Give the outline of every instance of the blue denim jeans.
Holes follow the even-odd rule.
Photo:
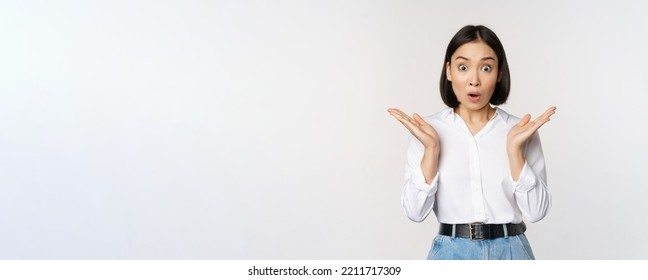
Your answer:
[[[429,260],[531,260],[535,259],[529,243],[525,235],[521,234],[519,235],[499,238],[488,240],[471,240],[468,238],[463,238],[440,235],[435,237],[427,258]]]

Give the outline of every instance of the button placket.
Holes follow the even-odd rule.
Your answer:
[[[474,214],[476,221],[483,221],[487,218],[484,210],[484,205],[483,188],[481,179],[481,175],[480,160],[479,151],[477,141],[474,137],[470,137],[470,147],[469,151],[470,155],[470,180]]]

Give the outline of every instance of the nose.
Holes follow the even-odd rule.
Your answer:
[[[470,77],[469,81],[469,85],[472,86],[476,87],[480,85],[480,81],[478,73],[474,72],[473,71],[473,75]]]

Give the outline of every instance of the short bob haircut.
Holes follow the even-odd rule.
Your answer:
[[[497,84],[489,103],[493,105],[500,105],[505,103],[509,95],[510,87],[510,76],[509,69],[504,49],[500,41],[494,32],[485,26],[480,25],[476,26],[472,25],[467,25],[457,32],[448,45],[446,52],[440,79],[440,91],[443,102],[450,107],[455,108],[460,104],[453,90],[451,82],[447,80],[446,71],[446,67],[447,63],[451,62],[451,57],[458,48],[464,44],[475,41],[482,41],[492,48],[498,59],[498,70],[501,74],[501,79]]]

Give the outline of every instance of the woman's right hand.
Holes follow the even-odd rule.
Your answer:
[[[426,149],[439,149],[439,139],[438,135],[436,131],[431,125],[424,121],[422,117],[415,113],[412,118],[400,110],[395,108],[389,108],[388,112],[404,125],[411,133],[413,135],[423,144]]]

